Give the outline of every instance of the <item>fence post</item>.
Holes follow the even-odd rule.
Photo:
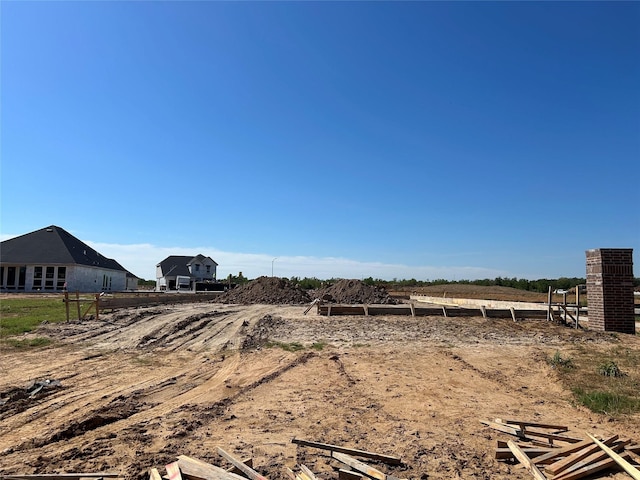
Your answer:
[[[77,306],[78,320],[81,320],[81,311],[80,306],[79,291],[76,291],[76,302]]]
[[[70,315],[69,308],[69,298],[68,293],[66,290],[64,293],[64,298],[66,313],[66,321],[69,322],[69,313]]]

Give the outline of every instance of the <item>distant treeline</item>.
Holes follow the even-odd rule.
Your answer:
[[[578,285],[586,284],[585,278],[575,277],[561,277],[557,279],[541,279],[535,280],[501,277],[497,277],[493,279],[469,280],[454,280],[438,279],[432,280],[400,279],[386,280],[369,277],[362,279],[363,284],[381,286],[389,289],[454,284],[486,286],[501,286],[510,287],[522,290],[544,293],[548,291],[549,286],[554,290],[559,289],[568,290]],[[314,277],[306,277],[302,278],[293,276],[289,280],[294,284],[305,290],[323,288],[331,285],[342,279],[338,278],[323,280]],[[232,283],[240,285],[251,281],[240,274],[239,276],[231,276]],[[155,280],[141,280],[138,285],[155,286]],[[640,278],[634,278],[634,287],[640,286]]]
[[[396,279],[390,280],[376,279],[370,277],[362,279],[364,284],[382,286],[388,289],[396,288],[417,287],[438,285],[457,284],[485,286],[502,286],[542,293],[547,293],[549,286],[553,290],[560,289],[567,290],[576,286],[586,284],[585,278],[575,277],[563,277],[556,279],[541,279],[535,280],[501,277],[497,277],[493,279],[469,280],[459,280],[455,281],[443,279],[428,280],[424,281],[413,279]],[[320,280],[314,277],[308,278],[291,277],[290,281],[295,284],[304,289],[315,289],[325,287],[341,279]],[[634,278],[634,286],[640,286],[640,278]]]

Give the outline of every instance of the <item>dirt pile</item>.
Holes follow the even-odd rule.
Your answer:
[[[244,285],[238,287],[224,294],[219,300],[222,303],[247,304],[269,304],[273,305],[296,304],[303,304],[311,302],[311,299],[305,291],[294,285],[287,278],[270,277],[262,276]]]
[[[368,285],[359,280],[350,279],[343,279],[326,288],[320,289],[316,292],[316,296],[326,302],[345,304],[397,304],[396,300],[392,298],[384,288],[375,286]]]

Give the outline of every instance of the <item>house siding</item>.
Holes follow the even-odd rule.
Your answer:
[[[75,291],[97,293],[103,291],[121,291],[126,289],[126,272],[79,265],[32,265],[2,264],[2,288],[11,291],[36,292],[59,292],[64,290],[66,283],[66,290]],[[17,281],[13,286],[7,285],[8,274],[10,267],[15,267],[16,272],[25,267],[24,285],[19,285]],[[39,284],[34,285],[37,267],[41,267],[41,275]],[[64,276],[60,277],[60,271],[64,267]],[[47,276],[49,271],[52,275],[49,279]]]

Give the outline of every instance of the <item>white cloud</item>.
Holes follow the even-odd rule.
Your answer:
[[[369,277],[387,279],[413,279],[424,280],[441,278],[450,279],[465,279],[494,278],[498,276],[505,276],[507,272],[481,267],[459,266],[412,266],[400,264],[390,264],[379,262],[362,262],[340,257],[288,256],[275,257],[270,255],[223,251],[209,247],[162,247],[149,244],[114,244],[84,241],[89,245],[104,255],[117,261],[134,274],[145,279],[155,279],[155,266],[169,255],[192,255],[201,254],[212,257],[218,264],[218,278],[225,278],[229,274],[237,275],[241,271],[246,278],[255,278],[260,276],[273,274],[280,277],[316,277],[321,279],[334,278],[364,278]]]
[[[117,244],[96,242],[82,240],[87,244],[105,256],[116,260],[126,269],[143,279],[156,280],[156,265],[166,257],[172,255],[183,255],[187,256],[201,254],[212,257],[219,265],[217,271],[219,279],[226,278],[228,274],[236,275],[241,271],[246,278],[256,278],[260,276],[273,274],[279,277],[315,277],[320,279],[337,278],[365,278],[370,277],[390,280],[394,278],[401,279],[433,280],[442,278],[451,280],[493,278],[500,276],[509,276],[508,272],[489,268],[468,266],[415,266],[377,262],[363,262],[339,257],[283,256],[276,257],[272,255],[222,251],[211,247],[163,247],[150,244]],[[2,242],[17,235],[0,234]]]

